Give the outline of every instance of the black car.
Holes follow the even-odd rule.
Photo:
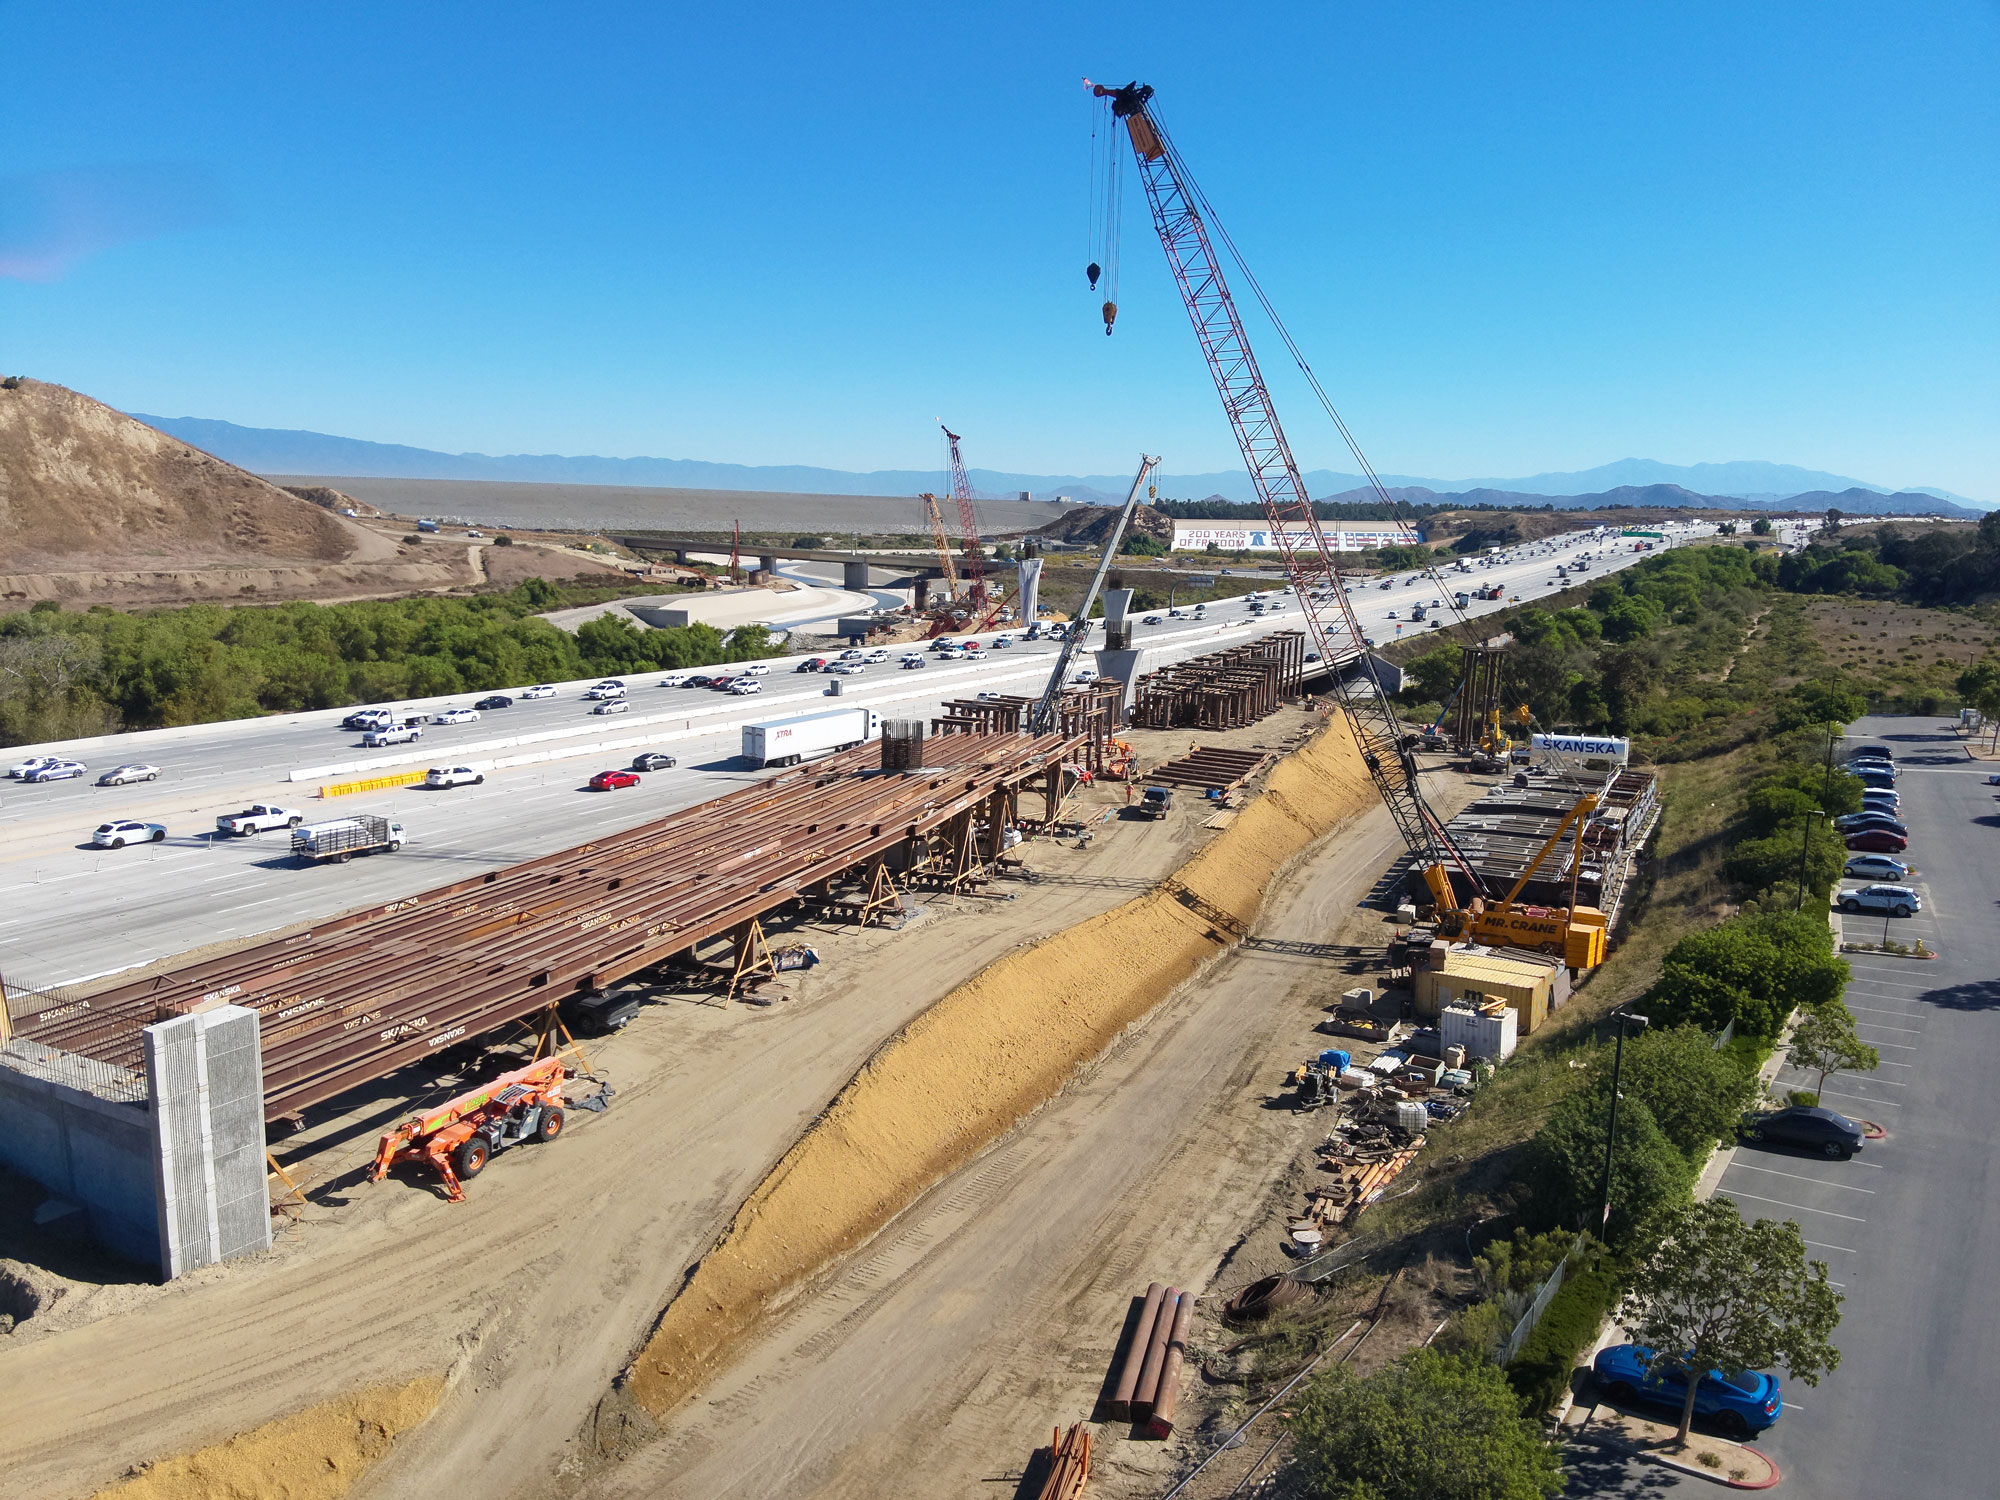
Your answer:
[[[1741,1134],[1750,1141],[1797,1145],[1835,1159],[1846,1159],[1862,1149],[1863,1129],[1858,1123],[1830,1109],[1814,1106],[1794,1106],[1768,1114],[1746,1116],[1740,1126]]]
[[[1863,745],[1850,752],[1849,760],[1864,760],[1873,759],[1893,763],[1894,756],[1890,747],[1883,745]]]
[[[688,677],[683,685],[688,688],[705,689],[712,686],[714,679],[705,675],[695,675]]]
[[[637,755],[631,763],[631,769],[640,772],[651,772],[673,768],[678,764],[675,756],[654,752]]]
[[[475,710],[490,710],[510,708],[514,703],[513,698],[503,695],[491,695],[480,699],[474,704]]]

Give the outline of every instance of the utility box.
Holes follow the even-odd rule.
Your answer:
[[[1466,1057],[1499,1063],[1509,1058],[1518,1045],[1518,1017],[1513,1008],[1502,1000],[1478,1005],[1452,1004],[1444,1007],[1440,1014],[1439,1031],[1445,1047],[1462,1046]]]

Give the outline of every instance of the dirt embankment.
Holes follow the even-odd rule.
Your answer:
[[[1344,721],[1336,720],[1273,771],[1264,789],[1226,830],[1160,887],[999,961],[956,989],[884,1045],[747,1200],[714,1250],[698,1264],[628,1372],[623,1387],[649,1415],[661,1417],[735,1355],[765,1318],[867,1239],[924,1191],[1057,1093],[1071,1074],[1249,927],[1272,880],[1286,863],[1373,796]]]
[[[446,1384],[442,1376],[427,1376],[399,1385],[370,1387],[274,1421],[225,1442],[149,1466],[134,1477],[98,1492],[92,1500],[224,1500],[230,1496],[283,1497],[287,1500],[336,1500],[389,1451],[399,1436],[422,1423],[435,1408]]]

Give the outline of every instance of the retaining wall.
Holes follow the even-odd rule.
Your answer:
[[[93,1238],[125,1258],[156,1265],[160,1256],[154,1185],[152,1120],[146,1104],[112,1102],[80,1088],[26,1070],[10,1063],[0,1063],[0,1162],[44,1187],[54,1197],[76,1205],[86,1217]]]

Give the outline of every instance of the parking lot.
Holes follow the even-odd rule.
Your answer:
[[[1895,751],[1912,874],[1904,881],[1921,894],[1924,909],[1907,919],[1873,912],[1841,918],[1847,942],[1925,944],[1935,959],[1851,951],[1846,1001],[1882,1065],[1870,1074],[1836,1074],[1823,1091],[1825,1105],[1884,1128],[1853,1160],[1831,1160],[1807,1149],[1748,1142],[1734,1150],[1718,1186],[1747,1216],[1794,1220],[1844,1296],[1840,1368],[1815,1388],[1785,1380],[1785,1417],[1753,1444],[1777,1462],[1787,1488],[1819,1500],[1868,1500],[1901,1492],[1954,1497],[1992,1494],[2000,1456],[2000,1428],[1989,1417],[1991,1354],[2000,1335],[2000,1200],[1993,1193],[1991,1104],[2000,1056],[2000,937],[1994,934],[1992,864],[2000,845],[2000,788],[1985,785],[1989,764],[1973,761],[1948,720],[1871,719],[1853,725],[1849,743],[1888,743]],[[1572,1475],[1572,1493],[1646,1495],[1709,1489],[1709,1482],[1590,1455]],[[1817,1078],[1786,1069],[1775,1087],[1812,1089]]]

